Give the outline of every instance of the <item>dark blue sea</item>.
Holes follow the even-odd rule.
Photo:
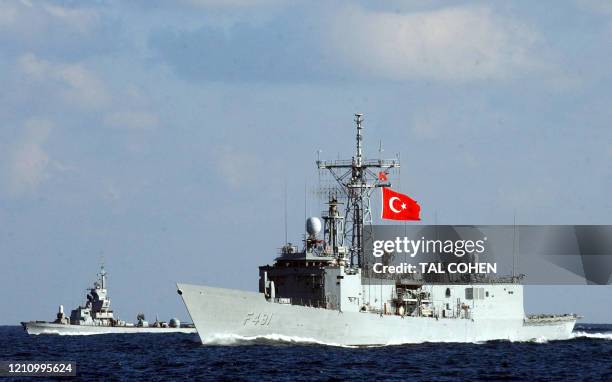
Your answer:
[[[182,334],[97,335],[93,336],[28,336],[20,327],[0,326],[0,361],[53,360],[74,360],[77,365],[77,376],[64,379],[95,381],[250,380],[256,381],[273,380],[369,380],[448,381],[612,381],[612,325],[600,325],[578,324],[575,331],[575,338],[563,341],[517,343],[502,341],[473,344],[428,344],[359,348],[349,348],[267,340],[239,340],[221,345],[201,345],[196,335]],[[30,377],[36,381],[46,380],[42,377]]]

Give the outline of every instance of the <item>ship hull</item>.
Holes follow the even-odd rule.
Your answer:
[[[80,325],[58,324],[42,322],[23,322],[22,325],[27,333],[33,335],[49,334],[54,335],[86,335],[109,334],[127,334],[150,333],[196,333],[196,328],[168,328],[146,327],[118,327],[98,326]]]
[[[207,343],[224,336],[280,338],[284,337],[326,344],[358,346],[432,342],[478,342],[496,340],[523,341],[542,341],[570,339],[576,317],[559,317],[555,319],[541,320],[491,318],[457,319],[453,318],[407,317],[356,312],[341,312],[334,310],[275,303],[270,303],[259,293],[184,284],[177,284],[179,291],[203,343]]]

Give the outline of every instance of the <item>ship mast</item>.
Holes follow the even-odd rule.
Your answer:
[[[104,267],[104,264],[101,265],[99,276],[100,278],[100,289],[106,289],[106,276],[107,274]]]
[[[372,223],[372,217],[370,201],[373,190],[378,187],[390,187],[390,182],[380,180],[378,174],[382,172],[386,173],[393,168],[400,168],[399,159],[386,160],[380,159],[363,159],[362,135],[363,125],[363,114],[357,113],[355,117],[356,131],[356,151],[351,160],[345,160],[325,161],[317,160],[317,167],[321,170],[328,170],[336,181],[341,194],[346,198],[345,217],[345,223],[343,227],[342,239],[350,243],[349,254],[350,266],[355,267],[362,267],[364,251],[363,243],[371,237]]]

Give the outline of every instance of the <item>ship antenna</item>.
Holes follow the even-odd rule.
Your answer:
[[[288,221],[287,214],[287,180],[285,176],[284,189],[284,219],[285,239],[285,243],[287,246],[288,242],[288,226],[287,219]]]
[[[305,178],[304,187],[304,221],[306,221],[307,217],[307,181]]]
[[[400,167],[399,160],[364,159],[362,146],[363,138],[363,114],[355,112],[356,138],[356,150],[351,160],[321,161],[317,156],[317,163],[318,169],[327,169],[338,184],[337,190],[342,193],[347,200],[344,213],[345,218],[340,237],[342,241],[340,245],[344,246],[344,239],[350,242],[349,257],[351,267],[361,267],[364,254],[364,244],[372,235],[372,216],[370,202],[372,192],[377,188],[390,186],[390,182],[381,182],[378,178],[377,173],[386,172],[390,169]]]
[[[513,219],[513,247],[512,245],[513,251],[512,275],[512,279],[514,283],[514,281],[516,276],[515,270],[516,254],[515,244],[516,246],[516,209],[514,210]]]
[[[105,270],[104,263],[102,263],[100,269],[100,275],[101,285],[101,289],[106,289],[106,276],[107,274]]]
[[[359,168],[362,164],[362,139],[363,139],[361,131],[363,129],[362,125],[363,119],[363,114],[361,113],[355,113],[355,120],[357,132],[356,137],[356,164]]]

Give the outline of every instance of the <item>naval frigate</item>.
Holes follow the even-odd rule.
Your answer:
[[[214,342],[224,338],[282,338],[340,345],[376,345],[431,342],[476,342],[494,340],[527,341],[571,339],[574,324],[579,317],[573,314],[557,315],[525,315],[521,279],[515,276],[448,284],[393,280],[378,280],[369,276],[361,260],[364,255],[364,236],[373,223],[369,199],[376,188],[390,186],[389,181],[376,175],[400,168],[399,158],[389,160],[364,158],[362,144],[363,117],[355,113],[356,131],[356,150],[351,160],[316,161],[319,171],[330,171],[338,192],[328,192],[327,210],[322,218],[307,218],[303,249],[286,243],[273,264],[259,267],[259,292],[254,292],[179,283],[177,287],[203,343]]]
[[[162,322],[156,319],[152,324],[146,321],[144,314],[140,313],[137,317],[137,323],[132,323],[117,319],[110,306],[111,302],[107,289],[107,272],[102,264],[98,278],[88,292],[85,304],[73,309],[69,317],[65,315],[63,305],[59,306],[56,318],[53,322],[39,321],[30,321],[21,323],[26,332],[33,335],[46,334],[71,335],[106,334],[133,333],[195,333],[196,330],[192,324],[181,323],[179,319],[173,318],[168,322]]]

